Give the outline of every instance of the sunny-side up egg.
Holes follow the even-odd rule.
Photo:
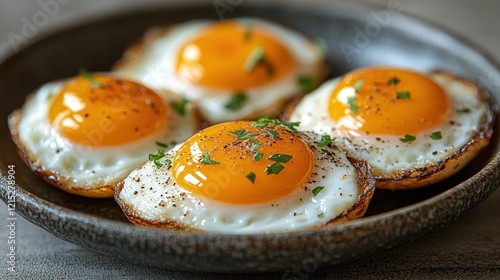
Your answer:
[[[321,227],[337,221],[362,217],[374,192],[374,180],[367,164],[359,161],[350,161],[343,152],[330,145],[318,146],[318,136],[312,133],[295,132],[294,124],[283,124],[275,120],[261,119],[257,122],[241,121],[218,124],[203,130],[168,152],[163,158],[147,162],[117,185],[115,199],[131,222],[139,225],[166,228],[177,230],[240,234],[282,232]]]
[[[158,150],[158,145],[164,148],[174,142],[184,141],[199,129],[198,119],[192,107],[177,103],[173,106],[165,93],[160,94],[134,81],[111,75],[83,73],[79,76],[67,80],[52,82],[44,85],[28,98],[23,108],[12,113],[9,119],[11,133],[22,157],[34,171],[47,181],[65,191],[75,194],[91,197],[112,197],[114,192],[114,184],[124,178],[134,169],[148,159],[148,155]]]
[[[426,74],[407,69],[391,67],[372,67],[353,71],[340,78],[329,81],[287,110],[285,120],[301,122],[300,130],[309,130],[324,135],[354,158],[367,161],[372,168],[379,188],[401,189],[422,187],[441,181],[457,172],[469,162],[489,141],[492,135],[493,111],[484,92],[471,82],[443,71]]]
[[[213,124],[231,120],[254,119],[264,115],[272,117],[279,114],[285,102],[300,94],[311,90],[322,82],[326,72],[324,61],[324,50],[317,41],[313,41],[294,31],[284,27],[261,19],[251,18],[236,19],[219,21],[197,20],[163,28],[153,28],[146,33],[143,39],[126,51],[123,57],[114,67],[114,71],[140,80],[152,88],[170,90],[197,104],[206,120]]]

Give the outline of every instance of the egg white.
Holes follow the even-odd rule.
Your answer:
[[[219,123],[225,121],[246,119],[259,117],[263,115],[274,116],[279,114],[280,107],[290,98],[302,92],[297,80],[300,75],[309,75],[321,81],[325,72],[322,52],[318,45],[297,32],[276,24],[261,19],[251,18],[240,18],[236,21],[256,27],[262,27],[285,46],[289,49],[296,62],[296,68],[287,75],[281,79],[265,85],[245,90],[247,101],[243,107],[235,111],[231,111],[224,108],[233,95],[232,91],[195,85],[181,80],[177,77],[175,66],[177,58],[177,54],[184,43],[197,35],[213,21],[203,20],[192,21],[170,27],[150,29],[139,44],[126,51],[121,61],[115,66],[114,70],[123,75],[138,79],[153,89],[166,89],[181,95],[194,102],[198,105],[203,116],[211,123]]]
[[[328,110],[330,94],[341,79],[340,77],[329,81],[313,92],[303,98],[290,114],[289,121],[301,121],[301,126],[297,129],[312,131],[321,134],[328,134],[334,139],[334,143],[346,151],[349,156],[367,161],[372,168],[375,177],[400,171],[436,165],[453,155],[473,138],[487,118],[489,107],[481,98],[476,87],[471,87],[471,84],[444,72],[429,73],[430,78],[439,84],[450,97],[451,105],[451,111],[449,117],[442,123],[429,129],[420,131],[416,136],[416,141],[404,143],[400,140],[404,135],[399,136],[347,131],[336,129],[337,125],[335,121],[330,118]],[[442,132],[442,139],[435,140],[430,137],[433,132]],[[464,108],[469,111],[460,113]]]
[[[349,161],[344,153],[335,148],[328,148],[328,153],[321,151],[315,144],[318,140],[318,136],[312,133],[301,134],[301,138],[311,147],[315,160],[313,168],[306,182],[291,194],[276,200],[255,204],[235,204],[220,202],[204,197],[199,197],[185,190],[176,183],[172,173],[171,163],[163,162],[167,165],[159,169],[150,161],[133,171],[121,184],[120,190],[115,193],[115,198],[129,218],[139,219],[155,225],[176,223],[178,227],[207,232],[215,232],[231,234],[241,234],[283,232],[305,229],[322,226],[349,210],[356,202],[360,193],[357,185],[359,181],[358,174],[355,168]],[[165,159],[173,160],[176,152],[182,145],[178,145],[167,153]],[[320,185],[325,187],[314,197],[312,190]]]
[[[51,124],[48,115],[53,95],[57,93],[64,86],[66,79],[45,84],[29,97],[22,110],[22,115],[17,128],[20,141],[36,166],[50,173],[53,179],[62,178],[76,188],[92,189],[116,183],[124,178],[134,169],[147,160],[149,154],[154,152],[159,148],[155,141],[166,143],[184,141],[199,129],[198,121],[191,105],[187,106],[185,116],[181,116],[171,110],[170,120],[165,126],[154,133],[140,140],[127,144],[112,146],[95,147],[83,145],[69,140],[60,134]],[[113,133],[107,129],[104,130],[95,129],[95,133]],[[165,106],[172,106],[163,93]]]

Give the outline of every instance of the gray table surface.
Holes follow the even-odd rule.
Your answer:
[[[500,189],[481,204],[471,213],[439,231],[427,235],[413,242],[364,259],[321,269],[312,274],[296,275],[297,279],[500,279]],[[125,262],[91,252],[57,238],[19,217],[16,230],[17,258],[16,279],[217,279],[284,279],[281,273],[257,275],[221,275],[166,271]],[[429,20],[472,42],[496,60],[500,62],[500,1],[488,0],[475,1],[459,0],[434,1],[428,0],[400,0],[404,8],[403,12]],[[129,0],[106,0],[70,1],[66,0],[67,4],[61,5],[60,9],[39,32],[34,39],[38,38],[61,29],[67,24],[99,17],[122,10],[133,9],[139,5],[160,5],[162,1],[158,0],[137,1]],[[20,32],[23,22],[23,17],[30,17],[41,8],[36,1],[24,0],[0,0],[0,59],[13,52],[7,38],[9,32]],[[8,228],[3,224],[0,228],[0,279],[4,279],[7,274]],[[7,206],[0,202],[0,221],[7,225]],[[366,0],[362,2],[371,2],[386,6],[389,0]]]

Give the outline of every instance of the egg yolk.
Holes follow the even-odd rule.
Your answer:
[[[428,77],[416,72],[404,69],[379,67],[381,68],[368,68],[352,72],[344,76],[330,95],[329,106],[330,117],[337,122],[340,128],[368,133],[396,135],[402,135],[416,133],[433,127],[442,123],[450,112],[450,100],[444,89]]]
[[[186,42],[177,54],[176,71],[180,78],[194,84],[229,90],[241,90],[266,84],[276,80],[290,72],[294,66],[295,62],[289,50],[280,42],[271,37],[269,33],[261,27],[230,21],[220,21],[209,26],[198,36]]]
[[[173,175],[176,182],[183,188],[189,192],[220,201],[236,204],[258,203],[286,196],[299,187],[307,178],[311,171],[314,159],[309,148],[298,135],[284,127],[269,124],[264,127],[255,127],[256,122],[239,121],[216,125],[208,128],[196,134],[182,145],[173,160]]]
[[[87,74],[75,78],[66,83],[54,97],[49,109],[48,116],[51,123],[63,136],[72,141],[89,146],[113,146],[132,142],[154,133],[164,126],[168,120],[168,108],[160,97],[153,91],[138,83],[109,76]]]

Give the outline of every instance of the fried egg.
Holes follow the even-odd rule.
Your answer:
[[[192,106],[188,104],[180,110],[174,110],[166,94],[156,92],[135,81],[107,74],[91,74],[86,72],[81,75],[67,80],[52,82],[44,85],[28,98],[23,108],[12,113],[9,119],[11,133],[23,158],[34,171],[38,173],[48,182],[70,193],[91,197],[112,197],[114,192],[114,184],[124,178],[147,159],[149,154],[154,152],[159,148],[165,148],[173,142],[184,141],[199,129],[198,119]]]
[[[206,120],[213,124],[232,120],[255,119],[261,116],[275,116],[279,114],[285,102],[305,91],[310,91],[323,80],[326,72],[321,45],[296,32],[282,26],[258,18],[241,18],[221,21],[198,20],[164,28],[154,28],[148,31],[142,40],[126,51],[122,59],[115,65],[114,70],[124,75],[138,79],[150,87],[156,89],[167,89],[197,104]]]
[[[138,225],[167,228],[175,230],[245,234],[293,231],[321,227],[337,221],[358,218],[364,214],[374,191],[374,181],[367,163],[349,160],[344,153],[331,145],[318,147],[318,134],[295,132],[294,124],[285,124],[265,118],[256,122],[242,121],[223,123],[206,128],[166,153],[164,157],[156,161],[148,161],[117,185],[115,198],[129,220]]]
[[[378,188],[399,189],[415,188],[429,185],[441,181],[459,171],[488,143],[492,135],[493,111],[484,93],[473,83],[443,71],[426,74],[407,69],[392,67],[371,67],[353,71],[344,76],[327,82],[315,91],[287,110],[285,120],[301,122],[300,130],[313,131],[330,138],[350,156],[359,160],[365,160],[372,167]]]

